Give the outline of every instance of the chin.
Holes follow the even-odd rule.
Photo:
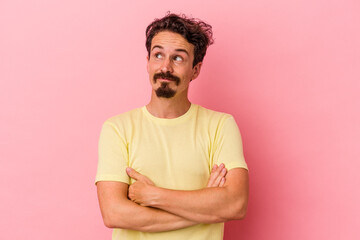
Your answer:
[[[165,98],[171,98],[175,96],[176,95],[176,91],[169,87],[168,84],[169,86],[168,82],[162,82],[160,87],[159,87],[155,90],[156,96],[160,98],[160,97]]]

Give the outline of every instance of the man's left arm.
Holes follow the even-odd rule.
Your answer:
[[[226,176],[226,181],[223,187],[214,187],[197,190],[187,191],[166,189],[148,185],[142,182],[136,182],[129,187],[129,198],[133,201],[143,206],[149,206],[161,209],[183,217],[196,222],[209,223],[223,222],[231,220],[241,219],[245,216],[247,208],[249,189],[248,171],[243,168],[236,168],[229,170]],[[132,178],[138,174],[135,170],[131,170],[128,174]]]

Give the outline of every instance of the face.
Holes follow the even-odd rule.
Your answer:
[[[148,70],[150,81],[153,89],[158,97],[164,97],[169,98],[183,94],[187,94],[188,88],[190,81],[196,78],[200,74],[201,63],[199,63],[193,67],[194,53],[194,46],[179,34],[167,31],[163,31],[156,34],[152,40],[150,51],[150,58],[148,58],[147,70]]]

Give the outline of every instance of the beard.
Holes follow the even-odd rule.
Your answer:
[[[158,98],[159,97],[170,98],[174,96],[176,93],[177,92],[169,87],[169,82],[162,82],[161,85],[155,92]],[[166,79],[176,82],[174,83],[178,86],[180,82],[180,78],[174,75],[173,75],[169,72],[163,73],[165,72],[161,72],[156,74],[155,74],[153,78],[154,83],[156,83],[157,79],[161,78],[162,79]]]
[[[160,87],[158,89],[157,88],[155,92],[158,98],[159,97],[170,98],[174,96],[176,92],[176,91],[172,89],[167,85],[169,85],[168,82],[162,82]]]

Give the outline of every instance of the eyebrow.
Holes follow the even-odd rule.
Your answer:
[[[189,53],[184,49],[175,49],[176,51],[183,52],[187,54],[189,57]]]
[[[175,51],[182,52],[183,52],[189,56],[189,53],[184,49],[175,49]],[[151,50],[151,51],[155,48],[165,49],[161,46],[159,45],[154,45]]]

